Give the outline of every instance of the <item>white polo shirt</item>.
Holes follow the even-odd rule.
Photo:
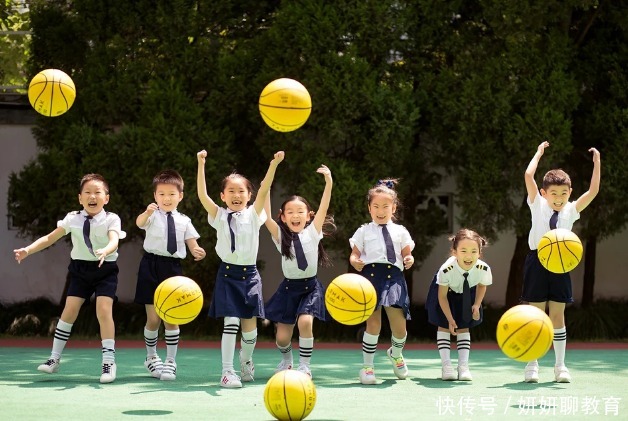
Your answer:
[[[145,230],[146,234],[143,246],[146,252],[161,256],[172,257],[183,259],[186,257],[186,246],[185,241],[189,239],[198,239],[200,236],[193,226],[190,218],[176,210],[172,210],[172,216],[175,223],[177,250],[174,254],[170,254],[167,250],[168,227],[167,222],[167,212],[159,209],[151,214],[147,220],[146,224],[140,228]]]
[[[531,204],[528,197],[527,202],[530,208],[532,223],[528,241],[530,250],[536,250],[539,242],[543,236],[550,230],[549,221],[554,211],[549,205],[546,199],[539,193]],[[580,218],[580,214],[576,209],[575,202],[568,202],[558,214],[557,227],[571,230],[575,221]]]
[[[479,259],[473,267],[467,271],[460,267],[455,256],[450,256],[444,264],[440,268],[437,274],[437,284],[447,286],[457,293],[463,293],[464,272],[469,274],[467,278],[470,288],[479,285],[492,285],[492,275],[491,270],[487,263]]]
[[[299,269],[293,244],[291,247],[291,251],[294,257],[290,259],[282,255],[282,268],[284,277],[290,279],[300,279],[313,277],[317,274],[318,264],[318,245],[323,236],[322,232],[317,232],[316,228],[312,222],[302,231],[298,234],[308,265],[305,270]],[[279,228],[279,240],[276,241],[273,236],[273,241],[281,254],[281,240],[283,233]]]
[[[383,236],[382,229],[378,224],[372,222],[360,226],[349,241],[351,248],[357,247],[361,254],[360,258],[365,264],[376,263],[381,263],[388,264],[385,241]],[[401,254],[402,249],[409,245],[413,251],[415,244],[406,228],[401,225],[389,221],[387,225],[387,229],[390,235],[395,251],[396,260],[394,265],[403,271],[403,260]]]
[[[233,213],[231,225],[235,235],[235,251],[231,253],[231,240],[229,227],[227,217],[231,211],[219,207],[215,218],[213,219],[208,213],[208,222],[217,232],[217,241],[215,249],[218,255],[223,262],[239,265],[255,265],[257,258],[259,246],[259,229],[265,222],[267,217],[264,209],[259,216],[252,205],[242,211]]]
[[[70,233],[73,246],[70,257],[74,260],[97,261],[100,259],[90,252],[83,238],[83,227],[85,219],[88,215],[85,210],[69,212],[62,221],[58,221],[57,226],[64,229],[66,235]],[[103,209],[102,211],[93,217],[90,221],[90,239],[93,250],[104,248],[109,242],[108,234],[110,230],[118,233],[120,239],[126,238],[126,233],[121,230],[121,220],[115,213],[107,212]],[[118,255],[117,250],[105,257],[105,261],[111,262],[117,260]]]

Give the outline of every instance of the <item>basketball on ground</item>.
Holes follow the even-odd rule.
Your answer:
[[[264,402],[267,409],[272,416],[281,421],[297,421],[302,420],[308,416],[315,406],[316,400],[316,391],[313,383],[310,377],[306,374],[296,370],[283,370],[273,375],[268,381],[264,390]]]
[[[545,268],[554,273],[565,273],[574,269],[579,263],[582,257],[583,249],[582,243],[576,234],[569,230],[559,228],[548,232],[540,239],[537,249],[538,259]]]
[[[270,82],[263,90],[259,98],[259,110],[262,117],[266,124],[271,128],[280,132],[288,132],[293,131],[299,128],[306,122],[310,115],[312,106],[311,98],[309,93],[305,87],[299,82],[295,80],[287,78],[281,78]]]
[[[29,101],[33,108],[39,113],[45,116],[54,117],[61,115],[68,111],[73,104],[76,96],[76,91],[74,83],[70,77],[62,71],[57,69],[46,69],[34,76],[29,85],[28,94]]]
[[[538,359],[544,356],[552,345],[553,339],[553,325],[548,315],[543,311],[538,308],[531,305],[518,305],[506,311],[499,320],[496,335],[497,342],[500,348],[505,355],[517,361],[528,362]]]
[[[331,316],[337,321],[343,324],[350,325],[355,325],[363,322],[369,318],[375,309],[377,302],[377,295],[374,287],[370,281],[360,275],[352,273],[347,273],[339,276],[334,279],[327,288],[325,296],[325,301],[326,307]]]
[[[203,295],[199,286],[192,279],[182,276],[174,276],[163,281],[157,288],[154,295],[154,305],[156,312],[161,319],[168,323],[178,325],[189,323],[195,319],[201,311],[203,304]]]

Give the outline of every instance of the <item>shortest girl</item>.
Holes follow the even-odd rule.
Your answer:
[[[483,317],[483,311],[481,305],[488,285],[492,284],[492,276],[490,267],[483,261],[479,259],[483,247],[487,245],[487,241],[474,231],[467,229],[460,229],[455,236],[448,238],[452,243],[451,255],[440,268],[432,280],[426,302],[429,323],[438,326],[437,337],[437,344],[442,364],[442,380],[454,380],[471,381],[472,377],[468,365],[471,341],[469,329],[480,324]],[[458,363],[457,374],[452,367],[450,356],[450,339],[451,335],[457,336]]]

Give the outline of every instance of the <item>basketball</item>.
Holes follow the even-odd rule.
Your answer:
[[[34,76],[29,85],[28,92],[28,97],[31,105],[37,112],[45,116],[54,117],[61,115],[68,111],[73,104],[76,96],[76,91],[74,83],[70,77],[62,71],[57,69],[46,69]]]
[[[560,228],[549,231],[545,234],[539,242],[537,249],[538,258],[542,265],[548,270],[554,273],[566,273],[574,269],[578,264],[582,258],[583,248],[581,241],[576,234],[569,230]]]
[[[163,281],[157,288],[154,295],[154,305],[156,312],[162,320],[168,323],[179,325],[188,323],[195,319],[201,311],[203,304],[203,295],[199,286],[192,279],[182,276],[174,276]]]
[[[299,82],[295,80],[287,78],[281,78],[271,82],[262,90],[259,100],[259,110],[262,117],[266,124],[271,128],[280,132],[288,132],[293,131],[299,128],[306,122],[310,115],[312,106],[310,94],[304,86]]]
[[[266,408],[272,416],[281,421],[297,421],[305,419],[314,408],[316,401],[316,391],[313,383],[310,377],[306,374],[296,370],[283,370],[273,375],[268,381],[264,390],[264,400]]]
[[[506,311],[499,320],[497,330],[496,337],[499,347],[505,355],[517,361],[528,362],[538,359],[544,356],[552,345],[553,339],[553,325],[548,315],[543,311],[538,308],[531,305],[518,305]]]
[[[325,296],[325,301],[326,307],[331,316],[337,321],[346,325],[355,325],[363,322],[369,318],[375,309],[377,302],[377,295],[374,287],[370,281],[360,275],[352,273],[347,273],[339,276],[334,279],[327,288]]]

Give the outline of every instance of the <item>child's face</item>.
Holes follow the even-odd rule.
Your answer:
[[[306,204],[299,200],[295,200],[285,203],[283,211],[281,214],[281,220],[289,227],[290,231],[297,233],[302,232],[306,224],[310,219],[310,215]]]
[[[252,194],[248,189],[244,179],[240,178],[236,178],[228,180],[223,191],[220,194],[221,199],[231,211],[237,212],[246,209],[247,205],[251,198]]]
[[[550,207],[554,210],[559,211],[567,204],[572,191],[572,189],[567,185],[550,185],[547,190],[541,189],[541,194],[547,201]]]
[[[373,222],[380,224],[387,224],[391,219],[396,210],[396,205],[393,199],[390,195],[381,193],[377,194],[377,193],[372,196],[371,201],[369,205],[369,212],[372,218]]]
[[[458,265],[464,270],[468,271],[475,265],[479,257],[480,251],[479,245],[476,241],[469,239],[463,239],[458,242],[457,247],[454,251],[454,256],[456,257]]]
[[[109,196],[106,192],[105,185],[100,181],[92,180],[87,182],[83,185],[81,193],[78,196],[79,202],[90,216],[94,216],[101,212],[103,208],[109,201]]]
[[[178,188],[172,184],[157,184],[154,194],[154,198],[161,211],[167,212],[175,210],[183,198],[183,192],[179,192]]]

